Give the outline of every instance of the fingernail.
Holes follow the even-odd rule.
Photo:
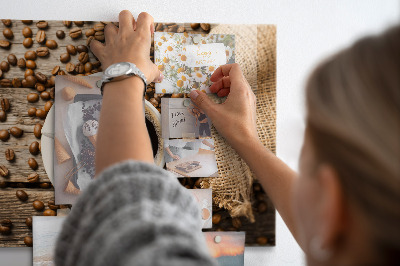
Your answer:
[[[161,70],[159,76],[156,81],[157,83],[161,83],[163,81],[164,77],[163,72],[162,74]]]
[[[194,90],[190,92],[189,96],[194,100],[198,97],[199,94],[197,90]]]

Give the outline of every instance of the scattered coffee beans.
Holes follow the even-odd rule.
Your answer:
[[[26,246],[31,247],[33,246],[33,241],[32,237],[28,236],[27,235],[24,239],[24,242]]]
[[[57,30],[56,33],[57,38],[62,39],[66,38],[65,37],[65,32],[62,30]]]
[[[10,149],[6,149],[5,153],[5,157],[7,161],[13,161],[15,158],[15,154],[14,150]]]
[[[30,51],[25,52],[25,55],[24,56],[26,60],[36,60],[37,56],[35,51],[30,50]]]
[[[73,73],[75,70],[75,65],[73,63],[69,62],[66,66],[66,71],[69,73]]]
[[[33,207],[34,209],[39,211],[43,210],[45,206],[43,202],[39,200],[35,200],[33,203]]]
[[[17,198],[22,201],[26,201],[28,198],[28,194],[23,190],[17,190],[16,193]]]
[[[0,121],[2,122],[6,121],[7,117],[7,116],[6,112],[1,109],[0,110]]]
[[[23,46],[26,48],[30,48],[33,44],[33,42],[32,38],[28,37],[29,38],[25,38],[23,42]]]
[[[44,57],[48,55],[49,54],[49,50],[48,47],[39,47],[39,49],[38,47],[36,51],[37,55],[37,56],[42,57]]]
[[[0,225],[0,234],[5,235],[10,234],[11,232],[11,228],[7,226],[4,226]]]
[[[79,53],[80,53],[86,52],[87,54],[88,50],[87,46],[83,45],[78,45],[76,48]]]
[[[27,96],[27,98],[28,102],[33,103],[38,101],[39,99],[39,95],[36,93],[29,93]]]
[[[84,21],[74,21],[74,24],[77,26],[82,27],[84,25]]]
[[[12,39],[14,36],[13,31],[11,29],[7,28],[6,27],[3,31],[3,33],[4,37],[8,39]]]
[[[34,107],[32,107],[28,109],[28,116],[32,117],[36,115],[36,108]]]
[[[57,48],[58,45],[56,41],[54,40],[47,40],[45,45],[50,49],[54,49]]]
[[[53,104],[51,101],[47,101],[45,104],[44,109],[46,112],[49,112]]]
[[[81,37],[82,33],[82,30],[79,28],[74,28],[70,30],[69,35],[72,39],[75,39]]]
[[[218,214],[214,214],[212,217],[212,223],[215,224],[219,224],[221,220],[221,218],[222,218],[220,214],[216,213]]]
[[[33,158],[29,158],[28,160],[28,164],[32,170],[37,170],[38,166],[38,165],[37,161]]]
[[[43,84],[45,84],[47,82],[47,78],[46,75],[45,75],[40,72],[36,72],[35,75],[35,79],[36,77],[37,81]]]
[[[72,22],[70,21],[63,21],[63,25],[66,27],[70,27],[72,24]]]
[[[76,55],[77,51],[75,46],[70,44],[66,46],[66,51],[67,49],[68,54],[72,55]]]
[[[39,152],[39,143],[36,141],[35,141],[31,143],[29,147],[29,152],[33,155],[37,155]]]
[[[38,21],[36,24],[36,26],[40,29],[46,29],[48,26],[48,22],[44,21]]]
[[[32,36],[32,31],[30,27],[24,27],[22,31],[22,35],[26,38],[31,38]]]
[[[28,182],[33,183],[35,183],[39,181],[39,175],[36,173],[31,173],[33,174],[29,174],[27,178]],[[29,163],[29,166],[33,169],[31,165]],[[36,170],[37,168],[37,162],[36,164],[36,169],[33,170]]]
[[[17,59],[15,55],[14,54],[10,54],[9,56],[8,54],[7,60],[9,63],[10,64],[13,66],[16,66],[17,64]]]
[[[45,189],[52,187],[50,186],[52,185],[48,182],[43,182],[45,183],[40,183],[39,187]]]
[[[10,109],[10,103],[8,99],[6,98],[1,98],[0,102],[2,110],[6,112],[8,112]]]
[[[4,72],[10,71],[9,70],[10,67],[8,62],[6,61],[2,61],[0,64],[0,69]]]
[[[30,229],[32,226],[32,217],[27,217],[25,221],[25,223]]]
[[[30,69],[35,69],[36,67],[36,63],[32,60],[27,60],[26,63],[26,67]]]
[[[88,29],[88,31],[87,29],[85,33],[86,37],[93,36],[95,34],[95,30],[93,29]]]
[[[12,227],[12,221],[9,219],[3,219],[0,221],[0,225],[10,227]]]
[[[18,78],[13,78],[12,82],[12,86],[15,88],[18,88],[22,86],[21,80]]]
[[[7,167],[3,165],[0,165],[0,176],[4,177],[8,177],[9,173],[9,171]]]
[[[33,24],[31,23],[34,21],[31,20],[21,20],[21,22],[27,25]]]
[[[43,91],[42,93],[41,91],[40,97],[41,99],[46,101],[50,99],[50,93],[47,91]]]
[[[1,87],[11,87],[12,85],[12,84],[11,80],[7,79],[1,79],[0,82]]]
[[[0,140],[3,141],[7,141],[9,139],[10,135],[8,131],[9,130],[0,130]]]
[[[10,130],[11,135],[17,138],[21,137],[23,133],[23,130],[21,128],[17,127],[11,127]]]
[[[2,19],[2,23],[7,27],[10,27],[12,23],[13,22],[9,19]]]
[[[78,61],[79,59],[80,63],[85,64],[87,61],[88,63],[89,57],[88,53],[84,52],[81,52],[78,57]]]
[[[56,211],[49,209],[48,209],[44,211],[43,214],[45,216],[56,216]]]
[[[47,112],[45,110],[41,109],[37,109],[36,113],[36,117],[43,119],[45,119],[47,115]]]
[[[11,46],[11,43],[9,41],[5,40],[0,40],[0,48],[7,49]]]
[[[39,44],[43,44],[44,43],[46,39],[46,35],[45,31],[41,30],[39,30],[36,35],[36,40]]]
[[[70,61],[71,58],[69,53],[64,53],[60,55],[60,60],[62,63],[66,63]]]
[[[24,58],[20,58],[19,60],[18,58],[17,65],[19,68],[25,68],[26,66],[26,62]]]
[[[37,123],[34,127],[34,130],[33,131],[36,138],[40,139],[41,137],[41,133],[42,125],[38,123],[38,125]]]
[[[33,76],[27,76],[25,79],[25,86],[31,88],[33,88],[37,82],[37,81],[36,77],[32,75]]]

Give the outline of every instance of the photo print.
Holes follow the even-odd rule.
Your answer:
[[[176,138],[211,138],[211,121],[203,111],[192,103],[191,98],[161,98],[162,130],[162,135],[163,139]]]
[[[164,157],[166,164],[166,169],[179,177],[212,177],[217,176],[218,172],[214,148],[214,143],[213,139],[164,139]]]
[[[61,231],[62,227],[65,217],[49,216],[33,216],[32,226],[33,238],[33,266],[54,266],[54,250],[56,242],[58,236]]]
[[[202,220],[202,228],[207,229],[213,228],[212,227],[212,189],[189,189],[189,190],[192,194],[196,200],[198,202]]]
[[[235,62],[235,35],[211,34],[203,34],[160,32],[154,32],[154,53],[155,63],[163,73],[165,78],[162,82],[155,85],[156,93],[187,93],[194,89],[197,89],[209,93],[209,87],[211,84],[210,78],[215,69],[222,65]]]
[[[245,237],[245,232],[204,232],[204,234],[208,248],[212,257],[216,259],[219,266],[244,266]]]

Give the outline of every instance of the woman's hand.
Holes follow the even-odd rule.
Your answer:
[[[251,140],[255,140],[259,141],[256,126],[256,98],[244,76],[238,64],[228,64],[217,68],[211,77],[213,84],[210,88],[210,91],[219,95],[229,95],[223,104],[217,104],[211,101],[205,93],[198,91],[192,91],[190,94],[191,99],[198,107],[202,109],[211,120],[213,124],[218,131],[230,144],[234,148],[238,150]]]
[[[119,28],[112,23],[107,24],[104,31],[105,35],[105,44],[100,43],[99,41],[93,40],[90,45],[90,48],[96,57],[98,58],[102,65],[102,69],[105,70],[112,64],[122,62],[130,62],[135,64],[144,74],[148,82],[160,82],[163,78],[162,73],[158,70],[156,66],[150,59],[151,36],[154,32],[154,25],[152,16],[145,12],[139,14],[137,21],[136,22],[130,11],[125,10],[120,12],[119,17]]]

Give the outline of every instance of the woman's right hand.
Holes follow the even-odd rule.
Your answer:
[[[195,90],[190,93],[190,97],[195,104],[205,112],[207,116],[211,119],[213,124],[218,131],[229,143],[236,150],[252,140],[258,140],[258,136],[256,126],[256,98],[241,70],[239,65],[235,63],[221,66],[217,68],[211,77],[211,81],[214,82],[210,88],[211,93],[216,93],[220,96],[229,94],[225,102],[221,104],[217,104],[210,100],[206,94],[200,91]]]

